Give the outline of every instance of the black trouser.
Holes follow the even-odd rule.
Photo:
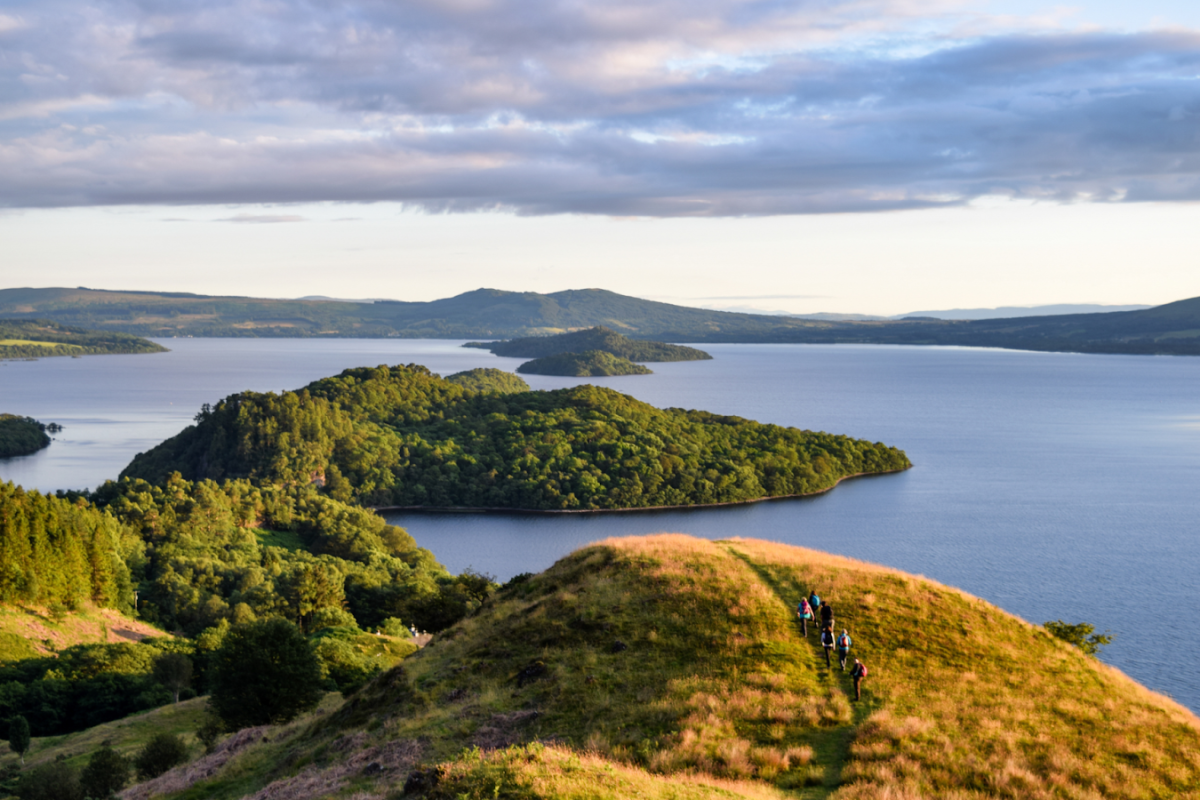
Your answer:
[[[839,649],[839,660],[842,670],[845,670],[846,662],[848,657],[849,649]]]
[[[831,646],[824,646],[824,653],[827,667],[831,667],[831,662],[830,655],[832,648]]]

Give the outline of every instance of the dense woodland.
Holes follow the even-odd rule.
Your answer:
[[[446,380],[474,392],[496,392],[505,393],[530,391],[529,385],[517,375],[494,368],[476,368],[447,376]]]
[[[205,660],[230,626],[276,615],[290,620],[311,636],[332,689],[352,689],[389,662],[389,639],[363,635],[363,630],[380,629],[406,636],[405,626],[441,631],[477,607],[493,588],[487,577],[471,573],[451,576],[427,550],[417,547],[410,536],[369,511],[321,495],[314,486],[257,488],[246,481],[191,483],[173,475],[160,487],[137,481],[109,482],[92,495],[48,496],[7,484],[0,485],[0,603],[43,607],[58,615],[90,605],[119,609],[140,618],[190,638],[115,645],[79,645],[50,658],[28,659],[0,666],[0,721],[18,713],[28,718],[37,736],[76,730],[169,701],[149,673],[162,652],[183,651],[197,664],[194,691],[204,691]]]
[[[143,338],[125,333],[89,330],[73,327],[42,319],[0,319],[0,359],[31,358],[50,356],[147,353],[165,352],[166,348]]]
[[[604,326],[598,326],[589,329],[549,336],[529,337],[489,343],[470,342],[463,346],[485,349],[499,356],[509,357],[538,358],[568,353],[580,353],[588,351],[600,351],[635,362],[663,362],[697,360],[711,360],[711,355],[699,349],[660,342],[633,339]]]
[[[656,408],[619,393],[589,385],[553,391],[478,395],[437,377],[421,366],[356,368],[285,394],[240,393],[200,412],[195,425],[134,460],[122,475],[160,483],[176,470],[189,479],[249,479],[259,484],[305,485],[322,475],[330,497],[376,506],[483,507],[539,509],[597,509],[733,502],[822,491],[847,475],[893,471],[910,466],[903,452],[882,444],[695,411]]]
[[[652,374],[650,369],[627,359],[599,350],[590,350],[578,353],[572,352],[560,353],[531,360],[520,365],[517,369],[518,373],[529,374],[580,377],[593,377]]]
[[[32,418],[8,414],[0,414],[0,459],[31,454],[48,446],[51,440],[46,431],[48,426]]]

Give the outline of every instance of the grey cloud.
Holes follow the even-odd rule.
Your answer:
[[[434,212],[505,210],[523,214],[575,213],[660,216],[751,215],[902,209],[958,204],[989,193],[1064,201],[1200,200],[1200,35],[1188,32],[1007,34],[958,43],[930,39],[928,55],[892,55],[869,37],[909,36],[902,0],[820,2],[481,0],[238,3],[133,1],[90,4],[53,0],[13,5],[24,26],[0,31],[0,206],[398,201]],[[234,222],[300,221],[283,216],[262,215]]]
[[[224,222],[258,224],[268,224],[302,222],[307,221],[305,217],[297,215],[262,215],[238,214],[232,217],[219,219],[214,221],[220,222]]]

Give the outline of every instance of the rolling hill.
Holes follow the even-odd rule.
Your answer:
[[[711,355],[695,348],[650,341],[633,339],[603,326],[556,335],[524,338],[488,343],[469,342],[463,346],[486,349],[497,355],[506,357],[541,358],[568,353],[581,353],[589,351],[599,351],[635,362],[662,362],[700,360],[711,360]]]
[[[432,302],[285,300],[147,292],[115,292],[87,289],[0,289],[0,318],[53,320],[58,323],[146,336],[320,336],[432,338],[511,338],[556,334],[603,325],[634,338],[673,342],[852,343],[974,346],[1032,350],[1108,353],[1200,355],[1200,297],[1143,310],[979,320],[820,320],[706,310],[644,300],[598,289],[572,290],[546,294],[481,289]]]
[[[1079,650],[977,598],[917,576],[818,552],[754,540],[707,541],[671,534],[600,542],[577,551],[540,575],[516,577],[469,617],[347,699],[340,708],[282,729],[254,729],[233,735],[212,755],[124,793],[125,798],[282,798],[423,796],[430,798],[832,798],[838,800],[1118,798],[1195,797],[1200,781],[1200,720],[1166,697],[1156,695]],[[801,636],[792,612],[796,598],[814,588],[829,601],[870,671],[861,702],[854,702],[848,674],[826,667],[814,636]]]

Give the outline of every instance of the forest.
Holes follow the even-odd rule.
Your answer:
[[[635,362],[661,362],[699,360],[711,360],[711,355],[699,349],[660,342],[633,339],[604,326],[598,326],[589,329],[549,336],[529,337],[488,343],[468,342],[463,346],[489,350],[495,355],[507,357],[540,358],[567,353],[580,353],[588,351],[600,351]]]
[[[122,475],[160,484],[176,471],[189,480],[249,479],[256,485],[305,485],[320,480],[330,498],[372,506],[463,507],[559,510],[607,509],[734,502],[823,491],[848,475],[897,471],[911,466],[903,451],[882,444],[683,409],[659,409],[614,391],[589,385],[552,391],[503,394],[469,392],[417,365],[353,369],[284,394],[244,392],[202,409],[193,426],[133,460]]]
[[[8,458],[31,454],[48,446],[51,440],[47,432],[48,426],[32,418],[9,414],[0,413],[0,458]]]
[[[365,509],[340,503],[311,486],[258,488],[245,481],[191,483],[175,475],[157,487],[135,479],[107,483],[94,493],[51,496],[0,483],[0,602],[9,606],[43,607],[58,615],[87,606],[114,608],[186,637],[107,645],[79,645],[48,657],[0,665],[0,721],[18,713],[28,718],[38,736],[76,730],[169,701],[149,673],[163,652],[185,652],[197,666],[193,691],[204,691],[205,660],[231,626],[271,617],[285,617],[311,637],[332,689],[350,689],[390,662],[367,657],[389,656],[389,641],[362,632],[381,629],[407,638],[407,626],[441,631],[478,607],[494,587],[488,577],[469,572],[453,577],[405,532]]]
[[[589,350],[582,352],[565,352],[534,359],[521,364],[516,370],[522,374],[530,374],[581,377],[592,377],[653,374],[649,368],[626,359],[601,350]]]
[[[88,330],[42,319],[0,319],[0,359],[34,358],[52,356],[149,353],[166,352],[166,348],[141,337],[117,332]]]
[[[530,387],[525,381],[515,374],[494,368],[478,368],[452,374],[446,377],[447,381],[454,383],[474,392],[497,392],[504,393],[529,391]]]

